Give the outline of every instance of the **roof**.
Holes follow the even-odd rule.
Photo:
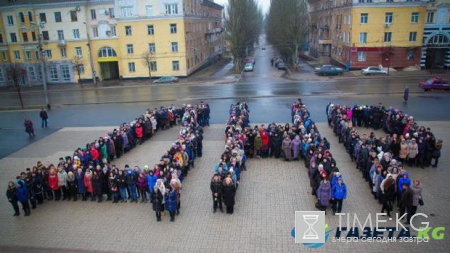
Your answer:
[[[62,0],[64,1],[58,0],[3,0],[1,1],[0,2],[0,6],[2,7],[20,5],[24,5],[35,4],[33,5],[42,4],[68,2],[83,2],[79,0]]]
[[[223,8],[223,6],[218,4],[213,1],[209,0],[203,0],[201,4],[207,6],[218,10],[222,10]]]

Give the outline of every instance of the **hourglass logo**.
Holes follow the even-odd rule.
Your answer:
[[[325,243],[325,212],[321,211],[295,211],[295,243]]]

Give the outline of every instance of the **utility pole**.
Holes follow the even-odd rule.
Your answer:
[[[91,42],[89,33],[88,26],[86,22],[82,22],[85,24],[87,37],[87,44],[89,52],[89,58],[90,62],[91,70],[94,86],[96,86],[97,85],[96,74],[94,67],[92,52],[91,47]]]
[[[47,108],[50,109],[50,105],[47,88],[46,72],[45,59],[45,55],[43,50],[42,35],[41,30],[41,26],[43,29],[44,23],[41,22],[38,26],[37,24],[38,30],[38,47],[40,54],[40,66],[42,74],[42,78],[44,90],[45,100]]]

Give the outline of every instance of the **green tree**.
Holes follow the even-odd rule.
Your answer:
[[[305,41],[305,37],[308,32],[310,21],[310,17],[308,11],[308,5],[306,0],[272,0],[269,12],[266,18],[266,25],[267,39],[278,51],[285,60],[292,63],[296,68],[297,66],[296,61],[299,54],[298,50]]]
[[[241,70],[243,61],[247,55],[249,50],[253,49],[253,44],[258,40],[263,24],[263,16],[261,8],[257,5],[256,0],[228,0],[228,4],[224,15],[226,34],[225,34],[227,42],[234,59],[234,64],[237,71]]]

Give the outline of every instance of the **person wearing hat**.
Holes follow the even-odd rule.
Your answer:
[[[151,201],[153,209],[155,212],[158,223],[159,222],[161,221],[161,212],[163,209],[163,195],[160,191],[159,187],[156,185],[155,185],[151,194]]]
[[[347,195],[347,188],[343,180],[342,176],[339,175],[339,177],[337,177],[337,183],[333,184],[331,193],[332,197],[333,204],[332,206],[333,214],[335,215],[337,211],[337,213],[341,213],[343,205],[343,200],[346,199]],[[338,174],[339,172],[335,173]]]
[[[326,210],[330,203],[330,201],[332,197],[331,189],[331,185],[327,178],[326,172],[322,172],[321,174],[322,180],[317,190],[316,195],[318,199],[318,207],[319,205],[321,211],[325,211],[326,213]]]

